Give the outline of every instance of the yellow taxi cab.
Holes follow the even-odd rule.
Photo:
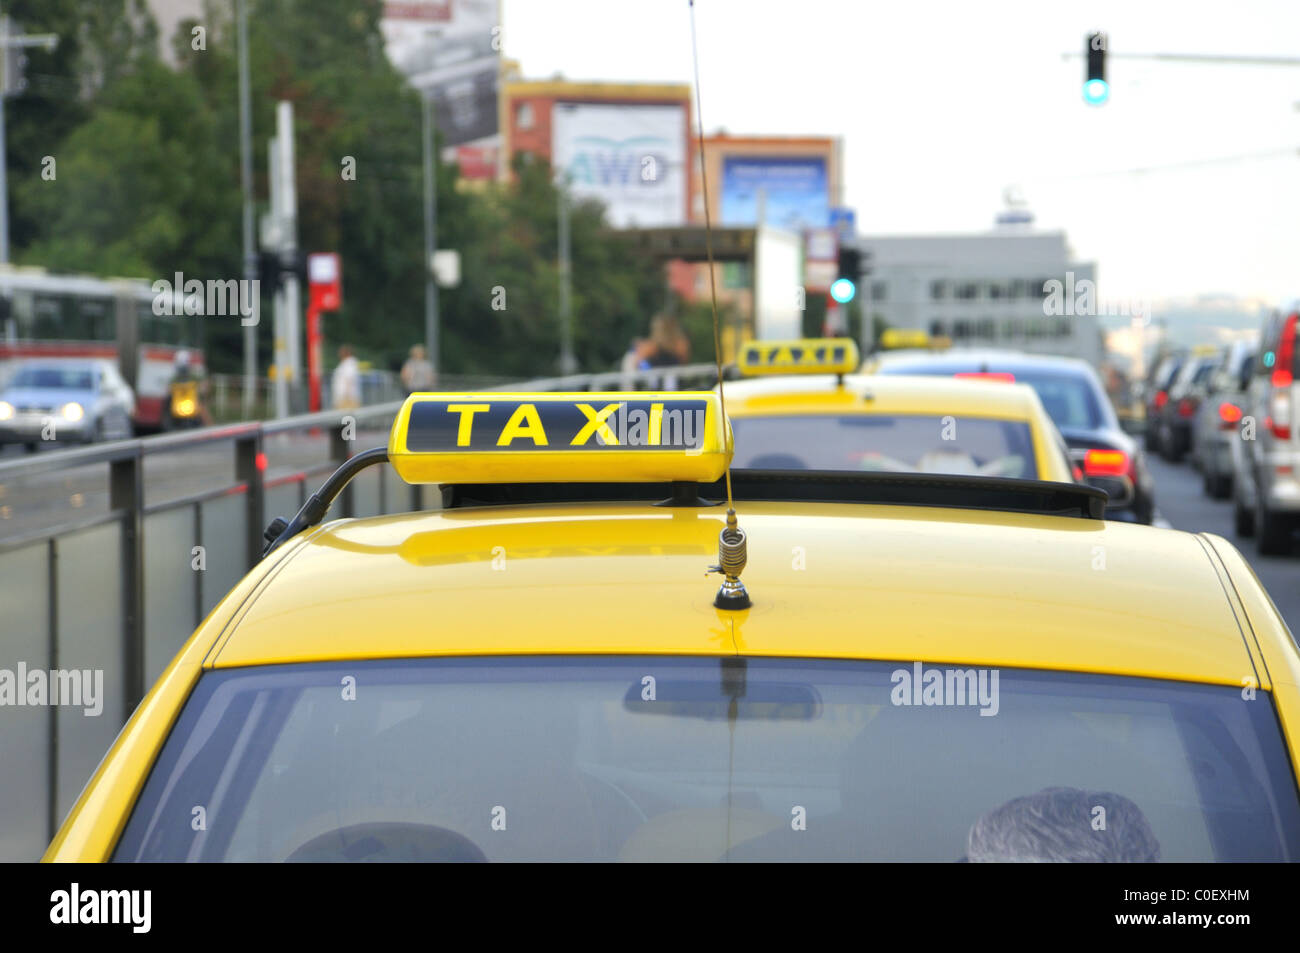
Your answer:
[[[388,445],[354,455],[287,523],[276,521],[267,555],[204,620],[131,717],[46,851],[47,861],[1293,860],[1300,856],[1300,652],[1267,595],[1237,551],[1223,538],[1105,522],[1103,493],[1086,485],[974,475],[734,470],[723,392],[544,394],[413,394],[396,417]],[[321,523],[332,500],[358,471],[387,462],[408,482],[440,484],[441,510]]]
[[[887,470],[896,472],[955,473],[1070,482],[1078,476],[1064,441],[1033,389],[992,375],[962,375],[956,378],[855,375],[860,362],[856,343],[850,338],[750,342],[742,347],[736,360],[741,373],[753,379],[727,384],[727,411],[736,433],[736,466],[745,468]]]

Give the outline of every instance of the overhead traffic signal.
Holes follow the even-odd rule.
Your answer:
[[[296,275],[300,287],[304,288],[308,285],[307,262],[307,255],[300,251],[291,256],[264,249],[258,252],[258,274],[261,290],[271,294],[277,293],[283,285],[288,275]]]
[[[1098,106],[1105,103],[1109,96],[1109,87],[1105,77],[1105,65],[1107,38],[1105,33],[1096,32],[1088,35],[1085,46],[1085,55],[1087,66],[1083,90],[1084,101],[1090,105]]]
[[[850,302],[855,296],[862,269],[862,253],[860,249],[841,243],[838,254],[837,278],[832,284],[830,290],[831,297],[841,304]]]

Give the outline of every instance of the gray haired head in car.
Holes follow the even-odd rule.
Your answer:
[[[1160,845],[1140,808],[1131,799],[1109,792],[1091,792],[1073,788],[1056,787],[1013,799],[984,814],[973,825],[968,836],[967,859],[971,862],[1157,862],[1160,858]]]

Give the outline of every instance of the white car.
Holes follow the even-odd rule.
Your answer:
[[[1292,531],[1300,526],[1300,373],[1300,302],[1271,316],[1265,323],[1244,408],[1256,422],[1254,440],[1235,441],[1233,493],[1237,532],[1242,536],[1255,535],[1259,553],[1266,555],[1285,555],[1293,546]]]
[[[32,452],[41,442],[86,443],[131,437],[135,398],[129,386],[111,361],[97,359],[51,358],[26,360],[20,363],[0,391],[0,443],[22,443]]]

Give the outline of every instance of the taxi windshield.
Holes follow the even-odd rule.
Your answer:
[[[1038,479],[1031,430],[1026,422],[973,417],[875,414],[867,415],[803,415],[732,418],[736,449],[733,464],[736,468],[846,470],[974,475],[1026,479]]]
[[[115,851],[117,861],[659,861],[895,860],[1280,861],[1300,858],[1300,805],[1271,700],[1265,692],[1243,705],[1238,689],[1143,679],[1005,669],[947,669],[907,662],[608,656],[397,660],[291,665],[209,672],[202,677],[156,763]]]

